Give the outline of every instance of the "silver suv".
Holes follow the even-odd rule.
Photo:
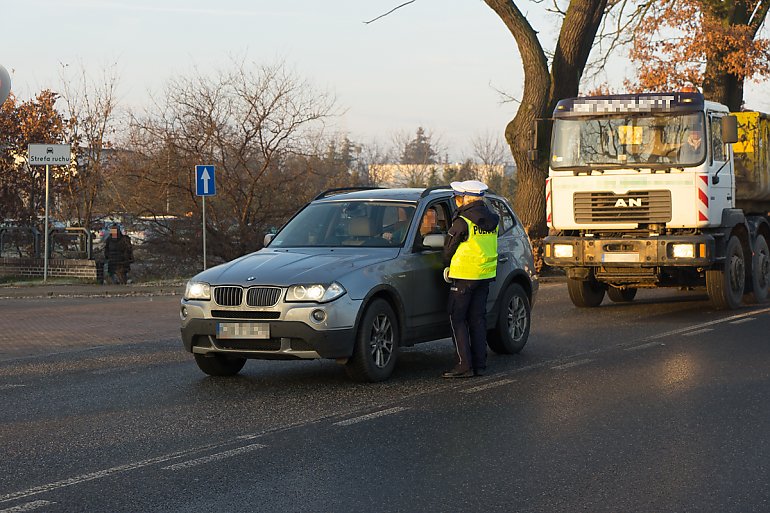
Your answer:
[[[447,310],[448,285],[443,278],[442,247],[455,207],[449,186],[424,189],[333,189],[321,194],[299,211],[275,236],[266,236],[265,248],[197,274],[188,283],[181,304],[181,330],[184,347],[193,354],[200,369],[208,375],[223,376],[238,374],[247,359],[334,359],[344,365],[351,378],[361,381],[381,381],[391,376],[401,347],[451,336]],[[488,346],[498,354],[519,353],[528,340],[531,310],[538,287],[530,241],[506,199],[489,193],[485,199],[500,216],[497,277],[490,287],[488,306]]]

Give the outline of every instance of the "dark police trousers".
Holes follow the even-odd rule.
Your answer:
[[[486,305],[489,289],[489,279],[481,280],[471,280],[455,279],[450,289],[448,309],[458,360],[455,370],[462,371],[473,369],[484,369],[486,365]]]

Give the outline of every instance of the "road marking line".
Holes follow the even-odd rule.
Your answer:
[[[409,409],[405,407],[394,407],[388,409],[345,420],[334,423],[334,425],[343,426],[347,426],[361,422],[388,415],[394,414]]]
[[[136,462],[118,466],[46,484],[0,496],[0,503],[6,502],[83,483],[146,467],[199,452],[223,446],[225,442],[180,451]]]
[[[24,504],[1,510],[0,509],[0,513],[21,513],[34,510],[42,507],[52,505],[57,503],[53,502],[42,500],[37,501],[29,502]]]
[[[594,361],[593,359],[582,359],[551,367],[552,369],[561,370],[570,368],[585,364]]]
[[[652,342],[651,342],[635,346],[625,348],[624,350],[627,351],[634,351],[657,347],[665,346],[665,344],[661,342],[654,341]]]
[[[5,385],[0,385],[0,391],[4,390],[8,390],[18,388],[26,387],[26,385],[20,384],[3,384]]]
[[[748,317],[748,318],[741,319],[733,321],[730,321],[730,324],[740,324],[753,321],[756,319],[752,317]]]
[[[712,328],[705,328],[703,329],[702,329],[685,333],[681,334],[684,336],[688,337],[702,334],[714,331]]]
[[[755,310],[749,312],[732,316],[725,318],[674,330],[651,336],[642,339],[642,341],[646,341],[655,340],[673,335],[681,334],[692,330],[723,323],[729,323],[729,322],[754,316],[760,314],[770,312],[770,308],[763,308],[765,309]]]
[[[177,470],[189,468],[195,466],[217,461],[248,452],[266,447],[266,445],[260,444],[252,444],[246,446],[218,453],[187,461],[164,467],[162,467],[162,470]]]
[[[459,391],[465,393],[473,393],[501,386],[515,382],[515,380],[511,379],[502,379],[504,380],[499,380],[480,385],[466,389]]]

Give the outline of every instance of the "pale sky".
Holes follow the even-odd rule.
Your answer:
[[[336,120],[337,129],[359,142],[377,141],[386,148],[396,133],[412,134],[422,125],[446,149],[453,160],[471,156],[470,138],[489,133],[502,133],[518,105],[502,102],[498,89],[519,97],[524,81],[516,43],[496,14],[481,0],[418,0],[369,25],[363,23],[401,4],[406,0],[215,0],[0,0],[1,37],[0,61],[11,73],[13,92],[23,100],[46,88],[61,90],[61,64],[85,70],[96,79],[114,62],[119,76],[119,95],[122,107],[140,109],[149,105],[151,95],[160,95],[167,80],[175,76],[212,72],[226,68],[231,58],[243,58],[247,61],[266,65],[281,60],[316,88],[333,94],[344,114]],[[540,31],[542,44],[550,50],[558,31],[559,19],[543,10],[547,3],[518,2],[535,28]],[[765,111],[770,110],[768,86],[747,83],[746,106]],[[611,67],[614,74],[601,78],[617,88],[633,68],[619,57]]]

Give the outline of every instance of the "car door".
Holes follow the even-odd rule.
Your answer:
[[[429,208],[435,208],[438,213],[437,228],[434,233],[446,234],[451,217],[448,198],[421,205],[417,212],[407,237],[406,243],[399,258],[401,270],[399,282],[407,320],[407,327],[418,332],[438,326],[443,326],[449,329],[447,306],[449,286],[443,279],[443,271],[442,250],[423,247],[420,231],[421,220]],[[443,331],[434,338],[446,336]]]
[[[490,197],[488,201],[494,212],[498,214],[499,218],[498,231],[498,258],[496,279],[490,285],[490,290],[487,305],[487,312],[491,312],[495,302],[501,293],[507,277],[512,273],[516,265],[517,246],[522,244],[516,229],[516,220],[512,212],[504,201],[500,198]]]

